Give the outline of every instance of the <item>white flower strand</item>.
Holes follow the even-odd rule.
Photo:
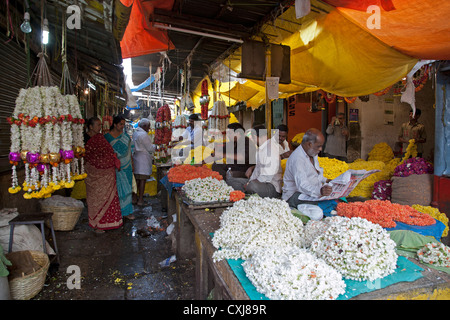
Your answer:
[[[273,300],[329,300],[335,299],[341,294],[345,293],[345,284],[340,273],[328,265],[321,259],[319,259],[307,250],[298,247],[286,246],[284,247],[274,247],[262,249],[255,251],[251,257],[242,264],[247,276],[254,285],[258,292]]]
[[[240,200],[223,212],[220,218],[221,226],[215,233],[211,243],[218,249],[213,255],[213,260],[218,261],[224,259],[248,259],[257,249],[270,247],[281,248],[291,244],[300,247],[304,245],[304,235],[303,224],[301,220],[292,214],[287,202],[278,199],[266,198],[261,198],[257,196],[252,196],[247,200]]]
[[[396,244],[389,236],[389,234],[380,225],[372,223],[365,219],[359,218],[333,217],[329,222],[329,227],[325,233],[317,238],[312,242],[310,250],[340,272],[346,278],[356,280],[373,280],[387,276],[395,271],[397,259],[397,255],[395,250]]]

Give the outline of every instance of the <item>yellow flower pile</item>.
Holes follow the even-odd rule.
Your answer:
[[[297,136],[296,134],[292,140],[293,143],[297,144],[301,144],[303,137],[305,133],[298,133]]]
[[[349,165],[346,162],[335,159],[333,159],[326,157],[318,157],[319,164],[324,170],[324,177],[328,179],[333,179],[337,177],[349,169]]]
[[[375,145],[368,155],[368,161],[381,161],[385,163],[387,163],[394,158],[394,154],[392,149],[387,143],[383,142],[382,142]]]
[[[359,159],[354,162],[349,164],[349,169],[358,170],[368,170],[366,171],[377,169],[381,171],[376,173],[369,176],[365,179],[360,182],[349,195],[349,197],[360,197],[371,198],[373,190],[374,183],[380,180],[385,180],[390,179],[389,171],[385,170],[386,164],[381,161],[366,161]]]
[[[430,206],[425,206],[419,205],[415,204],[417,205],[412,205],[412,208],[422,213],[425,213],[442,222],[446,227],[443,232],[442,237],[446,237],[448,234],[449,228],[448,224],[449,220],[445,213],[441,213],[438,209]]]

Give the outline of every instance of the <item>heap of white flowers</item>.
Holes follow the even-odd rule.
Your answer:
[[[322,220],[309,220],[306,224],[304,229],[305,231],[305,247],[309,248],[310,247],[312,242],[319,236],[325,233],[325,232],[329,227],[329,223],[331,218],[326,218]]]
[[[450,248],[442,243],[437,243],[433,242],[427,244],[419,250],[418,249],[417,255],[420,261],[424,263],[432,264],[433,266],[444,267],[450,267]]]
[[[218,180],[214,178],[210,177],[200,178],[186,181],[182,188],[188,198],[195,202],[210,202],[225,201],[229,201],[230,193],[234,189],[230,186],[223,180]]]
[[[224,259],[248,259],[257,249],[273,247],[276,248],[281,248],[291,245],[301,247],[304,245],[304,227],[302,221],[292,214],[287,202],[278,199],[268,198],[261,198],[257,196],[252,196],[247,200],[240,200],[223,212],[220,218],[220,228],[216,231],[212,240],[213,244],[218,249],[213,255],[214,262]]]
[[[247,276],[255,286],[258,292],[263,294],[270,299],[277,300],[329,300],[336,299],[339,295],[344,293],[346,285],[340,273],[315,256],[307,250],[294,246],[284,246],[280,247],[272,247],[254,252],[251,257],[242,264]]]
[[[360,281],[365,280],[373,281],[373,280],[387,276],[395,271],[397,259],[397,255],[395,250],[396,244],[389,236],[389,234],[380,225],[372,223],[365,219],[359,218],[334,217],[329,220],[329,226],[326,232],[314,240],[311,245],[310,250],[331,266],[336,269],[346,278]]]

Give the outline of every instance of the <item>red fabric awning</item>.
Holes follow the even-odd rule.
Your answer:
[[[135,0],[120,0],[122,4],[128,7],[132,5],[131,15],[123,37],[120,43],[122,52],[122,59],[130,58],[158,52],[174,49],[175,47],[167,35],[167,31],[158,29],[151,26],[149,17],[153,12],[155,7],[171,11],[175,0],[153,0],[149,1]]]

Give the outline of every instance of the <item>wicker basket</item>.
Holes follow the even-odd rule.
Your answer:
[[[77,207],[57,206],[59,207],[53,206],[49,206],[41,205],[41,212],[49,212],[53,213],[52,219],[53,225],[54,230],[59,231],[68,231],[73,230],[84,208]],[[49,221],[45,221],[46,225],[49,226]]]
[[[33,258],[41,267],[41,268],[34,272],[30,274],[24,276],[20,278],[15,278],[9,281],[10,292],[12,299],[17,300],[28,300],[32,298],[39,293],[42,289],[44,285],[46,277],[47,272],[50,264],[48,256],[44,253],[39,251],[33,251],[29,250]]]

